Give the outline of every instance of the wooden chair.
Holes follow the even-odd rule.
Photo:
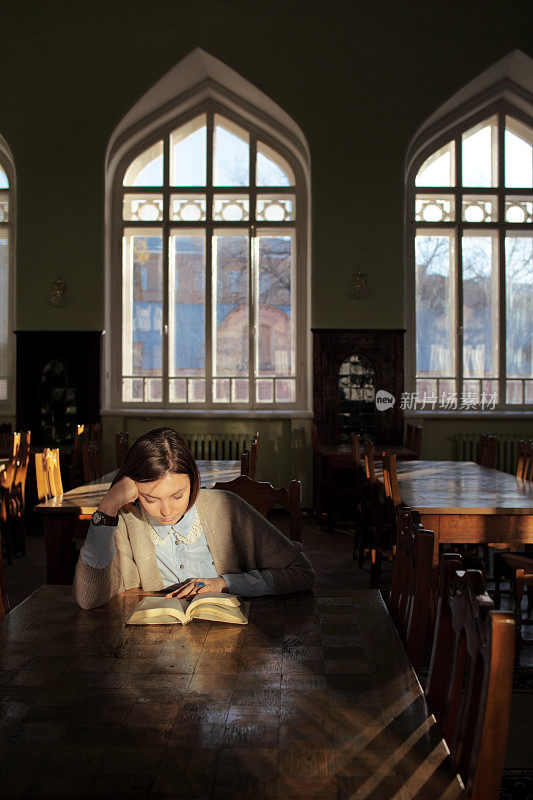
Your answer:
[[[26,551],[25,502],[27,473],[29,464],[31,433],[30,431],[25,431],[20,433],[20,437],[17,458],[17,463],[13,483],[11,495],[11,499],[14,527],[14,532],[18,549],[21,555],[25,555]]]
[[[395,553],[390,595],[388,602],[389,611],[415,670],[419,668],[424,656],[430,618],[432,587],[432,569],[434,538],[433,532],[423,529],[418,512],[405,506],[398,509],[398,536]]]
[[[246,476],[250,477],[249,473],[250,467],[250,450],[244,449],[241,455],[241,476]]]
[[[415,452],[413,458],[418,459],[420,458],[422,441],[422,426],[409,423],[407,423],[406,428],[405,447]]]
[[[518,455],[516,477],[525,480],[533,480],[533,443],[530,441],[525,441],[521,440],[518,444]]]
[[[357,546],[359,557],[359,566],[362,567],[362,558],[365,548],[369,550],[371,559],[370,572],[370,588],[380,588],[381,578],[382,561],[387,550],[392,551],[392,546],[390,532],[390,525],[387,521],[385,506],[380,500],[379,482],[376,477],[372,441],[367,441],[364,446],[365,474],[365,479],[363,487],[363,502],[362,506],[363,520],[361,531],[362,538],[354,543],[354,553]]]
[[[369,531],[369,521],[366,507],[368,500],[368,493],[365,486],[366,476],[362,465],[360,452],[361,448],[360,443],[360,438],[358,434],[351,433],[350,443],[354,473],[352,507],[355,519],[354,523],[355,527],[353,558],[358,558],[359,567],[362,568],[364,559],[364,554],[365,550],[370,550]]]
[[[249,471],[248,473],[249,477],[255,480],[257,463],[259,442],[259,432],[255,432],[251,445],[250,450]]]
[[[13,490],[18,464],[18,457],[21,437],[19,433],[9,433],[6,447],[6,451],[8,460],[4,468],[0,473],[0,523],[1,537],[5,546],[7,564],[11,564],[14,552],[14,530],[16,514],[15,513],[15,502],[13,496]]]
[[[89,426],[85,426],[84,434],[81,445],[82,449],[83,477],[84,483],[89,483],[102,476],[103,472],[102,453],[102,427],[100,423],[94,423]]]
[[[397,542],[396,541],[398,530],[398,510],[401,504],[401,500],[397,476],[396,459],[396,455],[389,452],[391,451],[385,451],[382,456],[383,478],[385,497],[385,506],[393,543]]]
[[[498,439],[496,436],[489,434],[481,434],[480,437],[478,447],[478,462],[480,465],[495,469],[497,464],[498,448]]]
[[[85,424],[77,424],[70,464],[70,483],[72,487],[76,487],[84,483],[82,444],[85,434]]]
[[[61,475],[59,450],[46,448],[44,451],[35,454],[35,463],[37,490],[38,497],[40,502],[51,499],[63,494],[63,488]]]
[[[414,426],[413,440],[413,444],[412,448],[415,453],[414,459],[420,459],[422,443],[422,434],[423,428],[419,425]]]
[[[455,554],[445,554],[441,561],[441,588],[438,607],[436,628],[426,694],[429,707],[434,714],[451,754],[454,765],[465,787],[465,796],[473,800],[498,800],[506,747],[512,687],[515,630],[512,615],[493,611],[493,602],[486,593],[482,572],[472,570],[456,570],[461,558]]]
[[[516,646],[518,655],[524,642],[532,643],[532,640],[524,640],[522,636],[522,625],[533,623],[532,619],[523,620],[522,603],[525,589],[527,593],[527,609],[530,616],[533,609],[533,557],[527,553],[501,552],[496,551],[494,555],[493,569],[495,586],[494,593],[495,607],[499,610],[501,603],[501,583],[506,581],[510,583],[514,599],[514,615],[516,626]]]
[[[122,465],[129,449],[129,433],[126,431],[122,431],[115,434],[115,444],[116,464],[118,470]]]
[[[226,482],[217,482],[213,488],[231,492],[237,494],[252,506],[261,514],[266,517],[274,506],[280,505],[290,514],[290,540],[302,542],[301,492],[301,482],[297,480],[291,480],[288,489],[284,488],[275,489],[269,482],[256,482],[248,476],[242,475],[232,481]]]
[[[9,423],[2,423],[0,426],[0,457],[9,457],[10,453],[10,449],[12,444],[11,433],[12,435],[12,425]]]

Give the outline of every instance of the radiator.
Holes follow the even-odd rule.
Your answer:
[[[502,471],[514,474],[516,472],[518,456],[518,444],[520,440],[529,440],[531,437],[531,433],[521,435],[515,434],[496,434],[498,439],[498,454],[496,468]],[[479,441],[479,434],[457,434],[450,437],[453,444],[455,460],[462,461],[476,461]]]
[[[194,458],[198,460],[240,460],[242,452],[247,446],[246,434],[195,433],[182,435],[191,451]]]

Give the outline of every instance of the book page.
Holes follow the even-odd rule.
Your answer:
[[[204,604],[215,605],[226,607],[237,607],[241,604],[238,596],[227,593],[219,592],[206,592],[195,596],[190,602],[187,602],[186,609],[184,609],[187,616],[193,616],[193,610],[199,606]],[[194,616],[198,616],[196,613]]]
[[[247,624],[248,620],[250,603],[245,601],[238,606],[222,605],[217,602],[207,603],[198,605],[193,609],[190,610],[189,614],[192,619],[202,619],[212,621],[217,621],[236,624]]]
[[[187,601],[175,598],[153,597],[145,597],[137,607],[133,614],[127,622],[127,624],[166,624],[186,621],[186,612],[189,605]]]

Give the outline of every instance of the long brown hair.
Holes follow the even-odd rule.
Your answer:
[[[200,478],[198,468],[194,459],[182,436],[172,428],[162,427],[150,431],[144,434],[131,446],[126,455],[123,463],[113,481],[112,486],[124,477],[128,477],[136,482],[152,482],[161,478],[168,472],[187,475],[190,480],[190,493],[188,509],[192,507],[198,495],[200,484]]]

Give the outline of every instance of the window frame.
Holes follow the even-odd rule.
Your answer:
[[[311,164],[309,147],[305,135],[295,121],[267,95],[225,64],[200,48],[196,48],[173,67],[132,106],[113,131],[107,146],[105,165],[105,326],[103,341],[102,414],[165,416],[177,413],[181,416],[202,417],[255,417],[306,418],[312,416],[312,388],[311,379],[312,347],[310,323],[311,315]],[[121,276],[117,274],[117,265],[122,263],[117,238],[117,219],[122,224],[120,202],[124,166],[162,136],[200,113],[211,102],[223,116],[248,130],[256,130],[261,141],[287,161],[294,173],[297,190],[297,211],[296,240],[297,252],[295,312],[297,317],[296,358],[296,404],[284,404],[274,407],[258,403],[256,408],[220,408],[219,404],[210,408],[165,406],[161,403],[124,405],[121,400],[118,384],[120,369],[118,340],[121,335],[121,296],[118,287],[121,283]]]
[[[284,225],[293,234],[296,250],[293,271],[296,280],[293,292],[296,335],[295,340],[295,361],[296,399],[294,403],[259,403],[253,400],[248,403],[173,403],[164,397],[169,394],[164,390],[162,402],[130,402],[122,400],[121,385],[118,375],[122,373],[122,336],[115,335],[113,345],[113,372],[117,379],[113,381],[113,407],[127,409],[166,409],[170,411],[233,411],[289,411],[303,407],[304,399],[301,394],[302,377],[298,375],[298,365],[302,364],[305,339],[302,329],[301,316],[305,312],[301,298],[304,293],[302,277],[306,272],[300,252],[305,253],[305,243],[302,249],[299,244],[305,237],[304,225],[307,202],[303,188],[304,182],[299,165],[281,144],[272,139],[264,130],[254,126],[216,101],[209,99],[169,122],[142,140],[122,160],[115,175],[113,211],[113,259],[114,263],[112,292],[116,319],[122,320],[123,308],[122,281],[122,233],[123,229],[146,228],[147,222],[122,220],[122,199],[125,192],[163,194],[163,207],[168,208],[172,194],[190,189],[191,193],[203,191],[202,187],[177,187],[169,185],[169,139],[172,131],[205,113],[209,121],[219,114],[247,131],[250,136],[250,144],[259,140],[278,153],[287,161],[295,175],[295,184],[284,187],[262,187],[251,183],[255,170],[250,173],[250,185],[246,187],[205,186],[208,205],[217,193],[241,193],[255,198],[260,194],[276,193],[295,195],[296,219]],[[240,229],[247,232],[254,228],[259,232],[268,229],[279,230],[284,223],[259,221],[234,222],[215,220],[181,223],[168,219],[153,222],[153,229],[163,231],[163,320],[168,318],[169,293],[167,241],[173,230],[184,228],[205,231],[207,243],[217,229]],[[130,164],[138,155],[162,138],[163,142],[164,164],[163,187],[123,187],[122,181]],[[162,380],[168,382],[168,331],[163,328]],[[206,324],[206,384],[213,378],[207,368],[211,358],[210,322]],[[250,382],[250,395],[256,377],[253,373],[254,349],[251,341],[249,378]],[[206,317],[211,318],[211,298],[206,297]],[[255,148],[250,147],[250,163]],[[210,260],[208,256],[206,268],[209,273]],[[250,325],[250,339],[253,334]]]
[[[450,306],[456,325],[454,341],[454,375],[450,376],[456,382],[457,398],[462,396],[464,379],[462,326],[463,318],[462,262],[462,238],[469,231],[495,231],[498,243],[497,265],[499,290],[498,303],[498,343],[497,374],[492,377],[498,381],[498,401],[493,409],[484,409],[481,413],[515,413],[533,412],[533,404],[511,404],[506,402],[506,303],[505,248],[506,232],[526,231],[533,236],[533,225],[529,223],[510,223],[505,220],[505,198],[510,195],[528,195],[533,201],[533,188],[505,187],[505,162],[503,145],[505,136],[505,116],[511,117],[533,129],[533,102],[530,107],[531,114],[501,96],[467,115],[463,106],[456,115],[448,115],[441,131],[435,135],[436,124],[429,128],[426,143],[416,142],[417,148],[406,172],[405,228],[406,290],[406,391],[412,398],[416,393],[416,273],[415,240],[420,230],[449,230],[455,238],[455,252],[452,264],[455,293]],[[477,188],[463,185],[461,139],[463,134],[482,122],[489,121],[495,116],[498,122],[497,186]],[[416,186],[416,175],[426,159],[452,140],[455,141],[455,185],[446,187],[432,186]],[[415,204],[417,195],[427,193],[453,195],[455,204],[455,221],[437,223],[416,221]],[[462,200],[464,195],[496,196],[498,222],[467,222],[462,219]],[[457,415],[476,412],[457,410],[428,410],[416,404],[405,408],[415,412],[434,415]]]

